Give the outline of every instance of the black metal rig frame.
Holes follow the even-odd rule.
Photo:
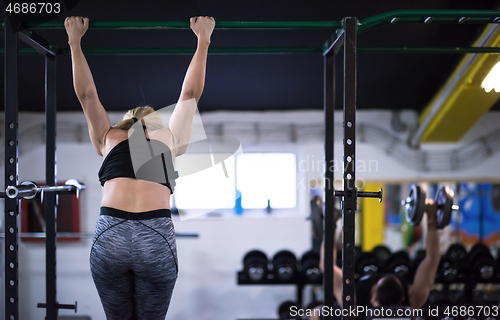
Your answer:
[[[17,32],[12,29],[9,21],[5,21],[5,103],[4,107],[5,113],[5,187],[18,185],[18,72],[17,67],[18,59],[18,39],[28,44],[45,57],[45,98],[46,132],[46,184],[53,185],[57,184],[56,168],[56,54],[49,45],[48,41],[32,31]],[[18,255],[18,225],[19,199],[5,198],[5,318],[11,320],[19,320],[19,294]],[[45,194],[46,226],[46,303],[41,303],[38,307],[46,307],[46,319],[57,319],[58,309],[66,306],[57,303],[56,280],[56,219],[57,213],[56,209],[57,195],[54,191]]]
[[[333,167],[329,164],[334,162],[334,120],[335,98],[335,57],[342,47],[344,55],[344,91],[343,96],[344,134],[343,140],[344,152],[343,158],[345,165],[343,176],[343,191],[341,204],[342,214],[343,243],[342,260],[342,301],[338,302],[343,309],[354,309],[354,261],[355,215],[358,194],[355,185],[355,124],[356,102],[356,77],[357,73],[356,64],[357,18],[348,17],[343,19],[343,28],[339,33],[336,40],[324,54],[324,64],[325,68],[324,79],[325,149],[325,159],[326,163],[325,182],[324,251],[324,305],[332,308],[334,303],[333,251],[335,239],[334,203],[336,194],[333,183],[334,179]],[[330,314],[325,316],[325,320],[333,320],[334,316]],[[346,319],[352,319],[348,315]]]
[[[344,52],[344,162],[350,164],[345,167],[343,181],[344,191],[335,191],[333,184],[333,168],[327,167],[325,178],[325,268],[324,282],[326,306],[333,307],[333,272],[327,272],[333,269],[334,222],[333,215],[335,196],[342,196],[343,220],[343,308],[354,307],[354,215],[358,196],[381,197],[381,193],[360,193],[355,187],[355,122],[356,100],[356,38],[357,18],[344,18],[343,23],[344,28],[331,48],[324,53],[325,59],[325,158],[328,164],[333,162],[333,145],[335,85],[334,61],[335,56],[343,45]],[[18,39],[22,40],[45,56],[46,156],[46,184],[55,185],[57,181],[56,176],[56,101],[55,94],[56,82],[55,71],[57,54],[50,47],[48,42],[33,31],[14,32],[7,20],[5,26],[5,188],[18,185],[18,102],[17,73]],[[19,320],[18,256],[18,226],[19,200],[5,197],[5,251],[5,305],[6,319]],[[46,320],[57,319],[58,309],[76,308],[76,305],[61,305],[57,302],[56,281],[56,211],[57,193],[48,193],[46,200],[47,237],[46,244],[46,303],[39,303],[38,307],[46,307]]]

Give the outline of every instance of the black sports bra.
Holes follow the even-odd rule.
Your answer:
[[[167,145],[157,140],[146,139],[147,143],[143,140],[139,143],[129,143],[130,138],[120,142],[110,150],[102,164],[98,174],[101,185],[104,186],[105,182],[114,178],[123,177],[132,178],[159,183],[169,188],[172,195],[175,185],[175,179],[178,178],[178,174],[173,167],[171,151]],[[134,167],[138,168],[134,174]]]

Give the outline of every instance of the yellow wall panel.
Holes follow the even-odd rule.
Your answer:
[[[375,246],[383,244],[384,242],[385,215],[383,202],[380,204],[377,198],[357,198],[362,200],[362,211],[361,213],[362,217],[361,226],[362,233],[361,237],[362,241],[362,251],[371,251]],[[363,189],[368,191],[379,190],[379,188],[383,188],[383,185],[379,183],[367,183]]]

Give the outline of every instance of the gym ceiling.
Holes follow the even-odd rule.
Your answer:
[[[81,0],[68,14],[89,17],[91,21],[176,21],[187,20],[194,15],[210,15],[221,21],[340,21],[343,17],[352,16],[362,19],[393,10],[406,9],[499,9],[500,1],[478,1],[427,0],[413,1],[306,1],[286,0],[260,1],[250,0],[228,1],[191,0],[175,1],[145,1],[131,0],[111,1]],[[319,53],[302,54],[215,54],[209,56],[205,90],[199,105],[200,111],[225,110],[266,110],[323,109],[323,56]],[[410,109],[422,112],[454,71],[462,58],[463,54],[431,54],[358,52],[358,109],[388,109],[393,110]],[[88,59],[102,103],[110,111],[126,110],[139,105],[148,104],[158,108],[175,103],[179,94],[184,74],[190,61],[191,55],[135,56],[88,55]],[[469,24],[432,24],[400,24],[384,26],[358,35],[358,46],[377,47],[470,47],[487,25]],[[326,40],[331,39],[334,30],[229,30],[215,29],[211,47],[321,47]],[[83,37],[82,48],[89,48],[184,47],[196,47],[196,38],[191,30],[91,30]],[[44,111],[44,59],[37,55],[22,55],[19,60],[19,77],[20,111]],[[57,82],[58,111],[81,111],[72,86],[70,57],[66,54],[58,57]],[[68,48],[65,30],[37,30],[37,32],[59,48]],[[337,109],[342,107],[342,54],[337,59]],[[492,109],[499,110],[500,105],[497,101]],[[20,49],[26,45],[20,41]],[[3,62],[0,68],[3,75]],[[3,89],[0,94],[3,102]],[[3,76],[0,81],[3,88]]]

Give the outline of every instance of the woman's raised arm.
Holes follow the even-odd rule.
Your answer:
[[[64,23],[68,35],[71,51],[74,89],[82,107],[87,120],[90,138],[95,150],[99,155],[103,154],[103,148],[105,144],[105,137],[111,126],[109,118],[104,108],[99,100],[91,72],[81,48],[81,39],[88,28],[90,19],[81,17],[67,17]]]
[[[215,26],[215,20],[211,17],[194,17],[189,20],[191,28],[198,38],[197,48],[186,73],[182,87],[181,93],[177,104],[169,121],[169,128],[173,135],[174,145],[176,148],[176,155],[182,154],[190,140],[192,132],[192,126],[194,114],[196,110],[196,106],[202,94],[204,86],[207,56],[211,35]]]

